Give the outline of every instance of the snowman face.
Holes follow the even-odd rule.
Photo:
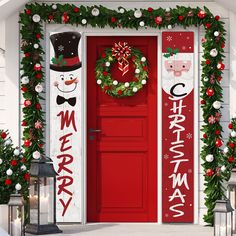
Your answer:
[[[67,93],[73,92],[77,87],[78,80],[77,75],[79,74],[74,72],[76,71],[71,71],[69,72],[55,72],[54,76],[56,77],[54,84],[54,85],[60,92]]]
[[[163,58],[162,71],[162,87],[165,92],[173,97],[174,100],[178,100],[183,98],[190,94],[193,89],[193,54],[191,53],[180,53],[176,55],[169,58]]]

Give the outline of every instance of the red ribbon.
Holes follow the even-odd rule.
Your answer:
[[[129,63],[127,59],[131,54],[131,48],[128,44],[127,42],[117,42],[119,43],[115,43],[112,49],[112,56],[116,58],[118,61],[118,66],[119,70],[123,72],[122,75],[123,77],[129,70]]]
[[[72,66],[80,63],[80,60],[78,56],[77,57],[69,58],[63,58],[63,62],[64,60],[66,62],[65,66]],[[59,59],[57,58],[56,58],[57,60]]]

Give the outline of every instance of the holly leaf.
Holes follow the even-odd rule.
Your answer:
[[[165,55],[164,53],[164,57],[169,58],[170,57],[170,53],[166,53]]]
[[[58,60],[58,62],[61,62],[63,59],[63,55],[59,55]]]
[[[62,66],[65,66],[67,63],[65,60],[62,62]]]
[[[179,52],[179,49],[177,48],[173,50],[173,53],[176,54]]]
[[[53,64],[57,64],[57,62],[56,58],[53,57],[51,60]]]
[[[170,53],[172,52],[172,49],[169,47],[167,47],[166,50],[169,54]]]

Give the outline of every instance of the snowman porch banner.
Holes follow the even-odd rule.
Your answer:
[[[194,82],[194,32],[177,32],[163,32],[162,35],[162,205],[162,216],[163,222],[193,222],[194,194],[194,139],[193,141],[194,133]]]
[[[81,160],[81,83],[81,79],[80,44],[81,34],[78,32],[65,32],[61,33],[51,33],[50,38],[50,117],[50,156],[53,161],[55,169],[58,172],[56,188],[56,198],[57,222],[81,222],[81,183],[82,185],[81,172],[82,167]]]

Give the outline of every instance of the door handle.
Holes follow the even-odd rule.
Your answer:
[[[91,133],[98,133],[102,131],[103,130],[90,128],[89,131]]]

